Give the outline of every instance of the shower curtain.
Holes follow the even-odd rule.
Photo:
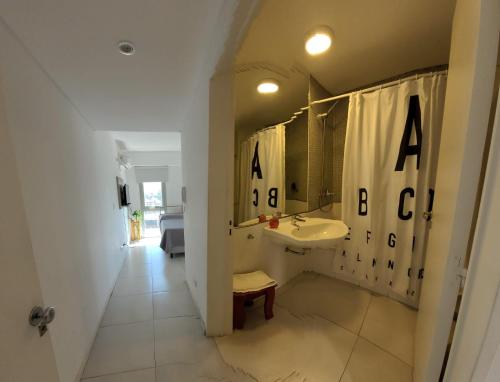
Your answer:
[[[257,132],[241,144],[240,167],[240,184],[239,221],[243,222],[255,218],[262,214],[270,215],[276,212],[284,212],[285,204],[285,126],[281,124],[274,127]]]
[[[355,93],[350,100],[344,157],[343,182],[342,218],[349,227],[349,233],[334,259],[335,272],[338,276],[403,302],[414,307],[418,306],[421,280],[424,276],[424,260],[429,222],[426,218],[426,213],[432,211],[433,198],[444,101],[446,76],[441,74],[421,78],[369,93]]]

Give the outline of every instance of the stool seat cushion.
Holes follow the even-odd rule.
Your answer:
[[[233,293],[246,293],[259,291],[271,287],[276,286],[277,282],[262,271],[259,270],[254,272],[241,274],[233,274]]]

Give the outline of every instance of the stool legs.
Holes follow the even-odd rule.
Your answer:
[[[245,295],[237,296],[239,295],[234,295],[233,302],[233,328],[239,329],[243,329],[245,321],[245,310],[244,303],[245,305],[246,296]]]
[[[274,317],[273,310],[273,306],[275,298],[275,286],[268,288],[264,290],[254,292],[238,294],[239,293],[233,293],[233,329],[243,329],[245,322],[246,318],[245,305],[251,306],[250,302],[252,302],[254,298],[264,295],[265,297],[264,307],[265,319],[268,320]]]
[[[265,318],[267,320],[273,318],[273,307],[275,296],[275,287],[271,287],[273,288],[268,288],[265,293],[265,302],[264,306]]]

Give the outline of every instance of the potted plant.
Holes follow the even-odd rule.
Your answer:
[[[141,238],[141,223],[143,215],[142,211],[140,210],[136,210],[131,214],[132,216],[130,223],[131,227],[130,233],[131,235],[131,241],[140,240]]]

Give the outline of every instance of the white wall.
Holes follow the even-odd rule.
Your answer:
[[[417,323],[414,377],[416,382],[437,381],[446,347],[459,285],[458,270],[462,267],[466,252],[474,209],[486,133],[494,79],[499,30],[498,0],[458,0],[453,22],[452,39],[440,151],[437,172],[436,190],[432,224],[426,257],[424,278]]]
[[[168,180],[166,184],[167,200],[167,206],[182,206],[182,189],[183,183],[182,174],[182,170],[181,166],[168,166]]]
[[[230,237],[231,222],[233,218],[233,182],[234,170],[228,165],[234,162],[234,114],[233,103],[226,100],[233,100],[233,72],[215,76],[210,83],[210,111],[209,150],[208,172],[209,176],[208,199],[208,240],[207,244],[208,262],[207,316],[210,324],[209,333],[213,335],[222,335],[232,332],[232,257],[226,255],[231,252]]]
[[[182,135],[182,169],[184,184],[186,188],[186,199],[184,215],[185,239],[185,258],[186,280],[194,300],[198,308],[205,328],[207,319],[207,245],[208,193],[208,111],[209,91],[207,82],[198,89],[196,97],[190,107],[192,111],[185,123]]]
[[[138,205],[140,209],[140,197],[138,184],[142,182],[155,181],[160,181],[165,182],[166,190],[166,200],[167,206],[182,206],[182,199],[181,192],[183,183],[182,182],[182,170],[181,166],[168,166],[166,167],[135,167],[127,170],[131,180],[128,182],[134,181],[134,187],[130,190],[136,194],[131,196],[132,201],[139,200]]]
[[[160,181],[166,183],[168,180],[169,176],[167,167],[135,167],[135,175],[137,183],[152,182],[156,182]]]
[[[281,287],[303,271],[312,271],[332,277],[336,276],[331,266],[334,254],[332,250],[326,250],[314,249],[308,252],[303,256],[295,255],[284,252],[285,246],[281,244],[277,244],[263,234],[263,229],[267,223],[263,223],[247,227],[242,227],[233,229],[231,237],[231,251],[233,259],[233,273],[244,273],[258,270],[262,270],[276,280]],[[317,210],[307,213],[302,216],[341,219],[341,203],[335,203],[331,210],[324,212]],[[282,222],[287,221],[288,217],[280,220]]]
[[[81,371],[99,325],[100,320],[125,255],[119,246],[126,241],[124,210],[119,210],[115,176],[119,175],[114,141],[108,133],[92,131],[86,121],[8,30],[0,22],[0,43],[2,47],[0,65],[7,119],[17,162],[22,192],[33,250],[44,302],[57,308],[57,316],[49,329],[61,382],[75,381]]]
[[[129,184],[129,188],[131,200],[130,211],[141,210],[140,194],[139,183],[146,181],[161,181],[165,182],[166,188],[166,202],[168,206],[182,206],[182,197],[181,192],[183,184],[181,161],[181,151],[176,152],[125,152],[129,158],[131,163],[136,166],[126,170],[127,183]],[[130,153],[135,155],[130,157]]]
[[[245,273],[257,270],[261,270],[277,281],[280,287],[284,285],[296,276],[307,269],[307,256],[292,255],[284,252],[285,246],[276,243],[264,234],[265,223],[251,226],[234,229],[231,238],[231,248],[233,256],[233,273]]]
[[[139,185],[137,181],[134,167],[126,169],[126,181],[129,186],[130,200],[131,203],[128,208],[131,213],[136,210],[141,210],[141,206],[140,195]]]
[[[122,153],[129,159],[129,160],[132,165],[137,166],[181,166],[181,151],[126,151]]]
[[[207,59],[199,68],[198,79],[198,86],[183,124],[182,137],[182,165],[183,181],[187,191],[187,199],[184,216],[186,261],[186,278],[191,292],[199,311],[208,335],[219,335],[231,332],[230,310],[232,305],[231,296],[231,254],[228,248],[229,221],[232,217],[232,198],[221,198],[216,190],[232,190],[232,174],[234,170],[232,158],[222,161],[233,148],[233,120],[227,125],[231,115],[233,99],[225,97],[232,92],[232,82],[221,76],[222,83],[215,82],[213,98],[210,93],[211,84],[210,79],[214,74],[218,65],[222,73],[232,72],[231,64],[235,54],[235,41],[240,41],[254,7],[259,1],[249,0],[242,1],[226,0],[210,38],[206,41]],[[219,141],[215,138],[223,131],[228,135]],[[209,300],[216,304],[209,313],[207,308]],[[210,253],[208,247],[208,238],[209,234],[211,242]],[[208,211],[209,205],[211,217],[209,222]],[[220,297],[223,303],[216,302]],[[217,161],[209,165],[210,160]],[[228,138],[231,142],[227,148]]]

